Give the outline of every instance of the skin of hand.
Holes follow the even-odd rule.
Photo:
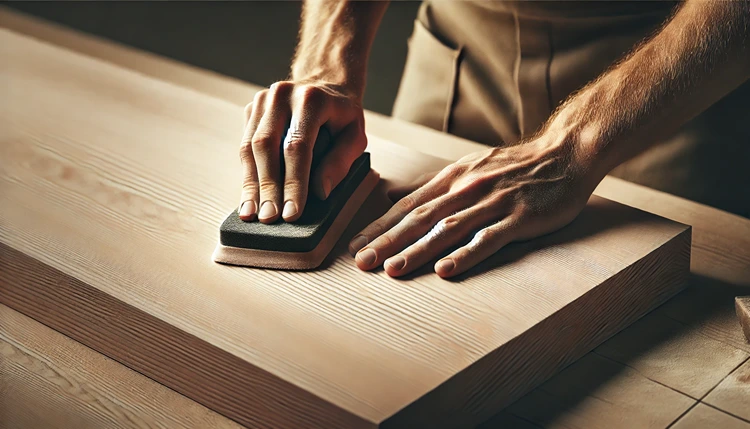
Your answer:
[[[514,146],[490,149],[465,157],[434,175],[426,177],[407,187],[392,190],[392,198],[399,200],[386,214],[368,226],[350,242],[349,248],[359,269],[370,270],[382,265],[389,276],[403,276],[452,248],[459,247],[435,263],[435,272],[442,277],[452,277],[469,269],[512,241],[531,239],[559,229],[576,217],[599,182],[611,169],[645,150],[750,78],[750,1],[710,2],[702,0],[689,0],[680,6],[659,32],[635,48],[632,53],[568,99],[551,117],[535,137]]]
[[[557,230],[572,221],[585,205],[591,193],[602,177],[596,175],[576,153],[576,146],[570,142],[541,137],[515,146],[491,149],[466,156],[435,174],[426,176],[407,186],[391,189],[388,196],[399,201],[384,215],[367,227],[351,241],[350,248],[360,269],[369,270],[382,265],[390,276],[397,277],[408,273],[433,260],[450,249],[456,248],[435,264],[435,272],[442,277],[450,277],[462,273],[488,257],[510,242],[529,239]]]
[[[321,81],[305,82],[284,81],[275,83],[268,89],[257,92],[254,99],[245,109],[246,125],[240,149],[240,157],[244,170],[242,196],[238,212],[241,220],[252,221],[257,216],[259,222],[274,223],[281,215],[286,222],[293,222],[302,215],[309,188],[319,199],[326,199],[332,190],[347,174],[350,166],[364,150],[367,144],[364,128],[364,114],[359,97],[342,87]],[[335,141],[311,176],[310,175],[313,147],[319,130],[323,123],[327,125]],[[285,173],[282,179],[280,169],[282,152],[285,165]],[[286,135],[282,135],[288,123],[289,129]],[[283,143],[283,153],[280,147]]]
[[[240,148],[240,157],[243,168],[243,182],[238,214],[243,221],[258,220],[263,223],[273,223],[281,217],[288,222],[294,222],[302,215],[309,190],[324,200],[346,175],[352,164],[366,148],[367,142],[364,130],[364,114],[362,106],[367,60],[374,36],[388,2],[361,2],[341,0],[307,0],[303,6],[300,39],[289,80],[275,83],[268,89],[260,91],[245,109],[245,126]],[[334,142],[310,176],[313,147],[320,128],[325,123]],[[281,177],[281,155],[285,165],[284,177]],[[282,135],[288,123],[289,129],[286,135]]]

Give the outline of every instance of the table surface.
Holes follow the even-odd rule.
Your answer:
[[[733,313],[733,296],[750,293],[750,221],[709,207],[608,177],[595,193],[693,226],[692,275],[687,290],[593,351],[483,425],[487,427],[603,427],[688,428],[708,425],[750,428],[750,346],[744,340]],[[152,426],[157,427],[238,427],[235,423],[5,306],[0,307],[0,416],[10,416],[9,427],[101,427],[103,422],[116,427]],[[1,26],[177,85],[181,85],[240,105],[250,100],[258,87],[68,30],[0,8]],[[479,145],[368,112],[368,134],[451,160],[479,149]]]

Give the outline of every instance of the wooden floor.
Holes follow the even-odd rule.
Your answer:
[[[585,427],[635,427],[669,427],[748,427],[747,403],[749,398],[747,382],[749,348],[742,338],[732,313],[733,295],[750,294],[750,226],[747,220],[679,199],[608,178],[596,193],[694,225],[692,278],[688,290],[588,355],[484,425],[488,427]],[[49,399],[62,392],[70,391],[54,374],[32,360],[5,359],[23,349],[65,372],[73,363],[51,353],[20,334],[26,328],[40,335],[47,329],[3,306],[0,327],[12,326],[10,331],[0,330],[3,374],[27,374],[19,377],[3,377],[0,392],[14,391],[31,373],[39,374],[39,389],[30,402],[54,404]],[[202,414],[199,405],[179,402],[180,396],[110,361],[110,365],[123,370],[106,369],[112,377],[152,386],[154,394],[175,399],[153,409],[140,405],[137,400],[115,389],[105,390],[115,398],[112,412],[127,414],[128,403],[142,418],[153,418],[156,423],[184,417],[176,426],[197,427],[188,420]],[[196,88],[207,93],[218,87],[216,95],[239,98],[253,87],[217,78],[210,78],[192,69],[158,62],[151,64],[153,73],[164,73],[160,78],[170,80],[170,72],[174,66],[176,84],[185,84],[184,79],[207,83]],[[432,133],[369,115],[369,131],[378,130],[394,141],[425,141]],[[58,338],[60,351],[75,349],[75,353],[90,357],[95,364],[78,373],[84,383],[102,386],[101,372],[94,370],[107,359],[49,330],[50,338]],[[95,427],[94,423],[110,415],[92,408],[82,396],[72,394],[64,407],[70,416]],[[26,427],[17,422],[40,421],[60,410],[63,404],[38,408],[50,414],[24,410],[3,396],[0,411],[17,410],[15,427]],[[450,159],[460,150],[473,150],[472,145],[455,139],[443,155]],[[56,32],[55,42],[63,44],[76,42],[75,34],[67,39]],[[12,23],[33,30],[34,22],[14,18]],[[136,425],[126,418],[120,420],[126,428]],[[3,25],[9,25],[7,15],[2,16]]]

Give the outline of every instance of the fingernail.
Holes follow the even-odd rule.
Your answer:
[[[397,255],[387,260],[386,263],[391,266],[394,270],[399,271],[404,268],[406,262],[405,258],[399,255]]]
[[[258,217],[262,219],[266,219],[274,217],[277,213],[277,209],[274,203],[270,201],[266,201],[262,203],[260,211]]]
[[[446,274],[450,273],[455,267],[455,262],[451,259],[446,259],[439,261],[437,264],[437,270],[435,271],[441,271]]]
[[[256,207],[256,203],[253,201],[245,201],[242,205],[239,212],[239,216],[242,218],[246,218],[252,216],[256,213],[257,208]]]
[[[332,185],[330,178],[325,178],[323,181],[323,187],[325,198],[329,198],[327,197],[329,196],[331,191]]]
[[[353,256],[355,254],[361,249],[368,244],[368,241],[366,237],[362,235],[357,235],[350,243],[350,250]]]
[[[297,214],[297,208],[296,204],[292,201],[287,201],[284,206],[282,217],[287,218],[291,217]]]
[[[377,258],[376,253],[373,249],[367,249],[357,254],[357,258],[363,263],[367,266],[373,265]]]

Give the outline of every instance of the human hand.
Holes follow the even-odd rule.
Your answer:
[[[243,167],[243,185],[238,215],[244,221],[251,221],[256,218],[263,223],[273,223],[281,216],[286,222],[293,222],[302,215],[309,189],[320,199],[326,199],[330,193],[347,174],[352,164],[366,148],[367,140],[364,131],[364,115],[361,103],[361,96],[341,86],[319,81],[284,81],[275,83],[268,89],[257,92],[254,99],[245,109],[245,129],[240,148],[240,157]],[[320,127],[326,124],[333,140],[331,147],[310,176],[313,149]],[[281,175],[282,137],[285,172]],[[289,129],[286,136],[281,135],[289,123]]]
[[[396,277],[409,273],[454,247],[460,246],[436,263],[434,269],[439,276],[446,278],[462,273],[493,254],[510,242],[534,238],[554,231],[571,222],[583,208],[594,189],[603,176],[588,168],[586,157],[580,155],[573,144],[544,138],[513,146],[490,149],[467,156],[432,175],[424,176],[411,185],[390,190],[389,196],[397,202],[388,212],[361,231],[350,243],[349,250],[355,257],[356,265],[363,270],[370,270],[382,265],[389,276]]]

